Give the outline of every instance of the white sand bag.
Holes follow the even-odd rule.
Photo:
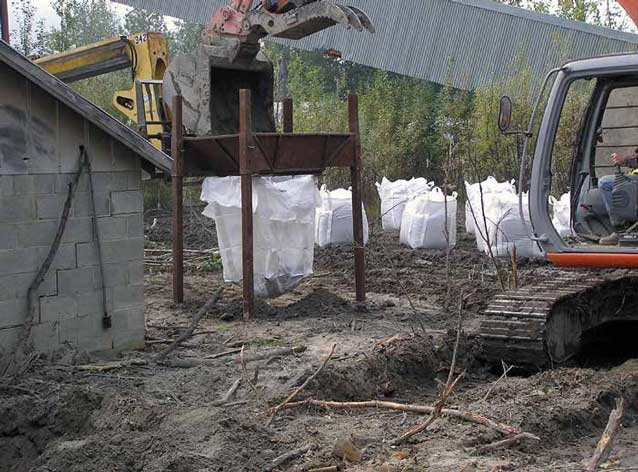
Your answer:
[[[492,253],[497,257],[511,257],[514,246],[518,257],[537,258],[544,257],[538,243],[530,239],[531,227],[527,194],[523,194],[523,209],[525,221],[521,219],[519,208],[518,196],[513,194],[501,193],[490,196],[489,205],[486,209],[486,217],[488,221],[488,232]],[[485,253],[490,251],[485,247]]]
[[[315,241],[318,246],[323,248],[331,245],[348,244],[352,244],[354,240],[353,231],[352,190],[338,189],[329,192],[324,184],[320,191],[320,205],[317,209],[316,216],[316,226]],[[364,245],[367,245],[369,232],[367,216],[364,208],[362,204],[363,233],[364,237]]]
[[[279,178],[253,177],[254,281],[255,295],[261,297],[276,297],[293,289],[305,278],[312,274],[314,254],[315,212],[319,199],[314,176],[299,176],[285,179]],[[240,177],[211,178],[205,179],[202,188],[201,200],[208,202],[204,215],[215,219],[219,248],[222,261],[224,280],[228,282],[240,282],[242,278],[242,242]]]
[[[411,197],[405,208],[401,225],[400,242],[414,249],[446,249],[449,241],[450,248],[455,247],[457,239],[456,215],[457,211],[457,194],[445,197],[440,188],[436,188],[425,194]]]
[[[553,213],[552,222],[556,230],[561,238],[572,236],[573,234],[571,226],[571,195],[569,192],[562,195],[560,199],[558,200],[550,196],[550,201],[553,207]]]

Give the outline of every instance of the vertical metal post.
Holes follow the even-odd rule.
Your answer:
[[[292,133],[294,128],[293,127],[293,100],[290,98],[285,98],[283,101],[283,133]]]
[[[172,241],[173,298],[175,303],[182,303],[184,300],[184,281],[183,271],[184,267],[183,254],[183,180],[184,170],[183,147],[182,104],[182,98],[180,94],[173,97],[172,106],[172,125],[171,156],[173,160],[172,169]]]
[[[365,275],[365,256],[362,205],[362,180],[361,145],[359,125],[358,98],[356,95],[350,95],[348,99],[348,108],[349,130],[354,136],[353,162],[351,168],[352,201],[353,213],[354,252],[355,268],[356,300],[359,302],[364,302],[366,298]]]
[[[0,0],[0,21],[1,19],[0,28],[3,36],[0,38],[8,44],[10,43],[9,26],[9,13],[8,4],[7,0]]]
[[[253,226],[252,203],[252,180],[251,157],[252,135],[251,110],[251,91],[243,88],[240,92],[239,152],[241,187],[242,235],[243,308],[243,316],[246,321],[254,318],[254,277],[253,254]]]

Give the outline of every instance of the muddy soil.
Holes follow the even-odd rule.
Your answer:
[[[153,358],[190,325],[191,317],[223,283],[220,271],[212,264],[207,271],[190,266],[186,278],[186,304],[175,306],[171,299],[171,274],[154,264],[148,267],[146,278],[146,349],[108,357],[70,351],[55,359],[39,359],[25,378],[0,383],[0,471],[266,471],[279,455],[307,446],[308,450],[287,460],[274,470],[295,471],[338,465],[348,471],[527,471],[580,470],[582,461],[591,456],[617,397],[623,394],[629,408],[605,471],[638,467],[638,360],[629,360],[604,368],[561,368],[524,376],[505,376],[481,362],[476,334],[483,307],[500,286],[492,263],[475,250],[473,240],[463,235],[450,258],[449,280],[443,253],[412,250],[399,246],[398,236],[373,229],[367,254],[369,299],[365,305],[355,304],[351,250],[347,248],[316,250],[315,275],[286,296],[258,303],[257,321],[241,322],[240,288],[226,284],[221,299],[189,339],[159,366]],[[456,374],[466,371],[448,406],[464,409],[537,435],[541,441],[528,440],[503,450],[480,454],[479,448],[503,438],[500,433],[481,425],[443,416],[427,431],[395,447],[389,443],[422,420],[424,416],[385,409],[331,410],[305,406],[280,411],[269,424],[268,408],[280,403],[315,372],[335,345],[334,356],[296,398],[341,401],[382,400],[431,406],[437,399],[440,383],[447,379],[458,323],[458,304],[461,293],[466,298]],[[191,249],[215,248],[214,227],[193,217],[186,244]],[[166,214],[148,217],[148,247],[167,248]],[[519,265],[521,285],[552,273],[544,263],[523,261]],[[335,456],[345,443],[361,460],[346,461]],[[245,345],[245,375],[236,351]],[[120,362],[106,370],[80,366]],[[234,395],[224,398],[232,385],[242,379]],[[298,346],[294,355],[282,350]]]

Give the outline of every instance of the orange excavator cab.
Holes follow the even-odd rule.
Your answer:
[[[638,25],[638,0],[618,0],[618,2],[623,8],[627,13],[634,23],[634,24]]]

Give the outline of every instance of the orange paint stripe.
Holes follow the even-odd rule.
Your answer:
[[[616,254],[594,253],[548,253],[547,256],[552,263],[560,267],[579,267],[602,268],[638,268],[638,254]]]

